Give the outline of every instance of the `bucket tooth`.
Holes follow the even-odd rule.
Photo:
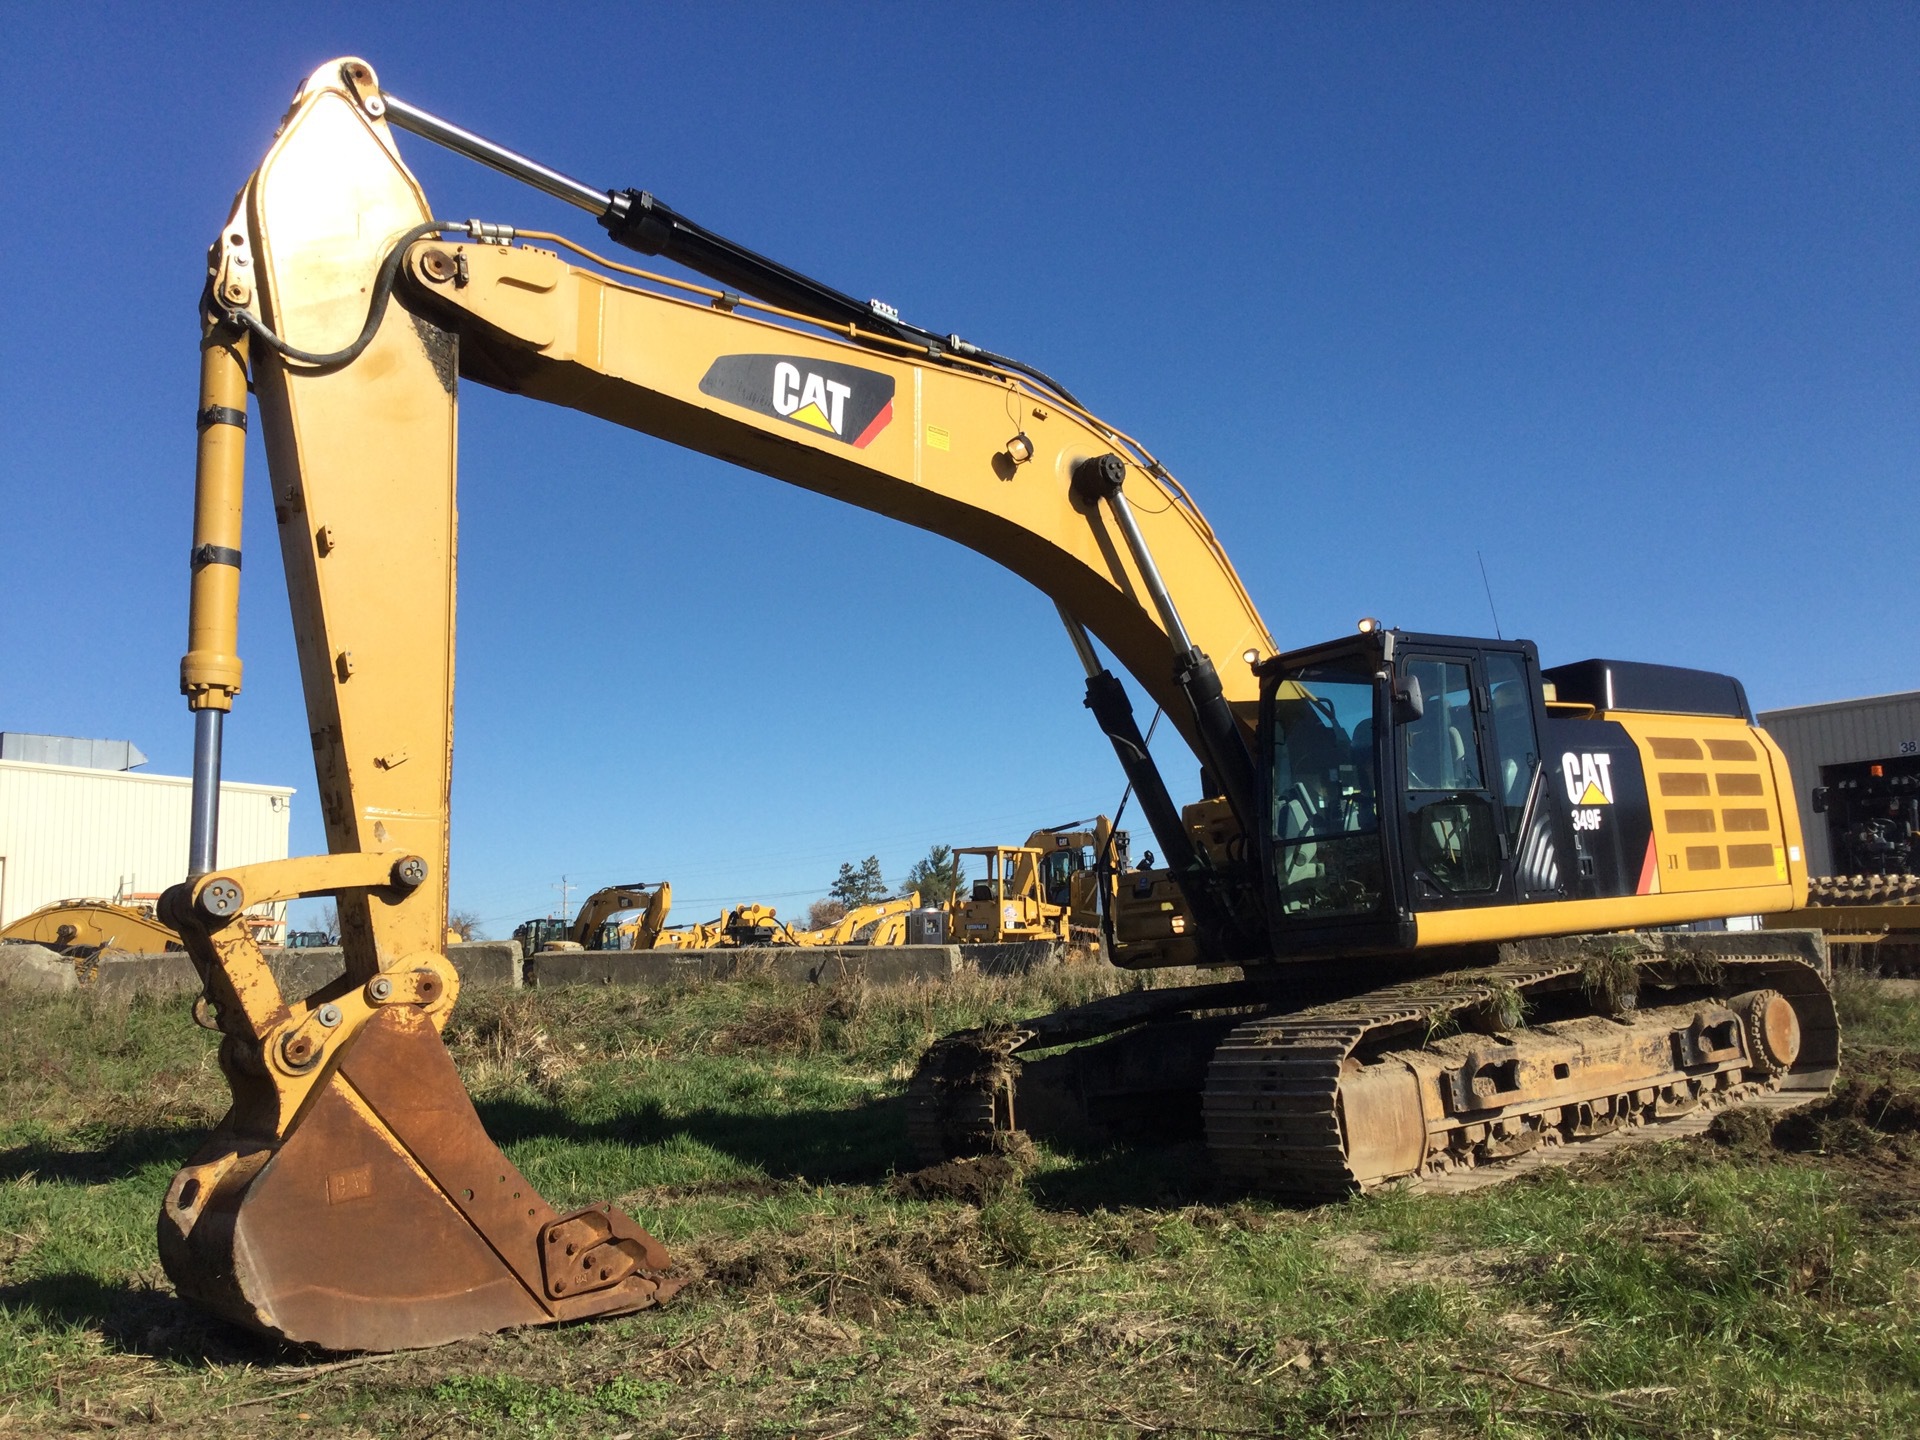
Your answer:
[[[607,1206],[561,1217],[491,1142],[430,1019],[415,1006],[395,1006],[376,1015],[344,1046],[338,1063],[277,1146],[222,1130],[175,1176],[159,1221],[162,1262],[182,1295],[252,1329],[330,1350],[380,1351],[423,1346],[516,1326],[634,1310],[658,1303],[679,1288],[662,1247],[628,1216]],[[587,1281],[553,1294],[547,1279],[547,1235],[592,1236],[594,1263]]]

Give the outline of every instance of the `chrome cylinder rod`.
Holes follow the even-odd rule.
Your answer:
[[[1056,609],[1087,677],[1098,675],[1103,668],[1094,649],[1089,635],[1084,626],[1063,605],[1056,601]]]
[[[189,878],[196,878],[217,869],[219,808],[224,710],[205,708],[194,712],[194,737],[190,829]]]
[[[1124,491],[1117,484],[1106,497],[1170,640],[1176,656],[1184,656],[1195,647],[1181,620],[1170,594],[1141,532]]]
[[[389,92],[382,92],[386,118],[394,125],[508,175],[600,217],[617,205],[613,193],[581,182],[398,99]]]

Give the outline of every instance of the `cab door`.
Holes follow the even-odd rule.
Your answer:
[[[1398,667],[1402,690],[1419,689],[1420,711],[1397,726],[1403,834],[1402,852],[1411,875],[1410,897],[1414,910],[1491,903],[1501,898],[1509,851],[1501,814],[1494,797],[1479,697],[1484,693],[1478,655],[1467,650],[1449,653],[1420,650],[1404,654]]]
[[[1397,666],[1401,688],[1416,680],[1422,697],[1421,713],[1397,727],[1405,860],[1414,910],[1513,902],[1559,894],[1555,838],[1540,746],[1537,666],[1525,649],[1489,649],[1410,646]]]

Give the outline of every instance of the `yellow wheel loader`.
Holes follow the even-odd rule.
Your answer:
[[[1649,936],[1652,928],[1801,907],[1808,883],[1783,759],[1727,676],[1608,660],[1542,668],[1533,644],[1389,629],[1282,652],[1191,497],[1147,450],[1040,370],[830,288],[709,231],[644,190],[602,190],[503,148],[389,93],[364,61],[345,58],[309,77],[213,243],[204,295],[189,641],[180,679],[196,722],[190,873],[161,906],[202,974],[234,1103],[167,1191],[158,1225],[162,1262],[183,1296],[275,1336],[334,1349],[381,1349],[641,1308],[676,1289],[668,1255],[636,1219],[607,1204],[558,1214],[489,1140],[439,1039],[460,983],[444,952],[454,640],[456,402],[464,381],[593,414],[948,537],[1002,564],[1054,598],[1087,677],[1086,701],[1132,785],[1162,861],[1140,877],[1177,895],[1187,934],[1114,958],[1234,967],[1222,982],[1138,993],[935,1044],[909,1092],[914,1141],[935,1154],[995,1143],[997,1129],[1077,1108],[1093,1124],[1151,1115],[1204,1136],[1221,1173],[1253,1186],[1319,1196],[1472,1167],[1746,1096],[1818,1091],[1835,1074],[1839,1035],[1816,949],[1800,932]],[[222,724],[243,681],[236,641],[248,391],[264,438],[329,853],[223,869],[216,831]],[[452,148],[592,214],[614,243],[708,276],[696,284],[600,257],[557,233],[437,217],[402,158],[400,130]],[[237,918],[249,904],[313,895],[338,903],[345,973],[313,995],[284,996]],[[1162,710],[1201,763],[1205,799],[1177,810],[1096,640]]]

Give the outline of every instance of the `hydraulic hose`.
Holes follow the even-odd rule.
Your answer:
[[[359,336],[343,350],[322,354],[303,350],[283,340],[254,315],[244,309],[221,307],[212,303],[210,290],[205,302],[210,313],[244,329],[279,357],[318,370],[334,370],[349,364],[368,348],[382,321],[408,247],[426,236],[449,231],[469,233],[469,221],[430,220],[406,230],[386,256],[377,272],[368,314]]]

